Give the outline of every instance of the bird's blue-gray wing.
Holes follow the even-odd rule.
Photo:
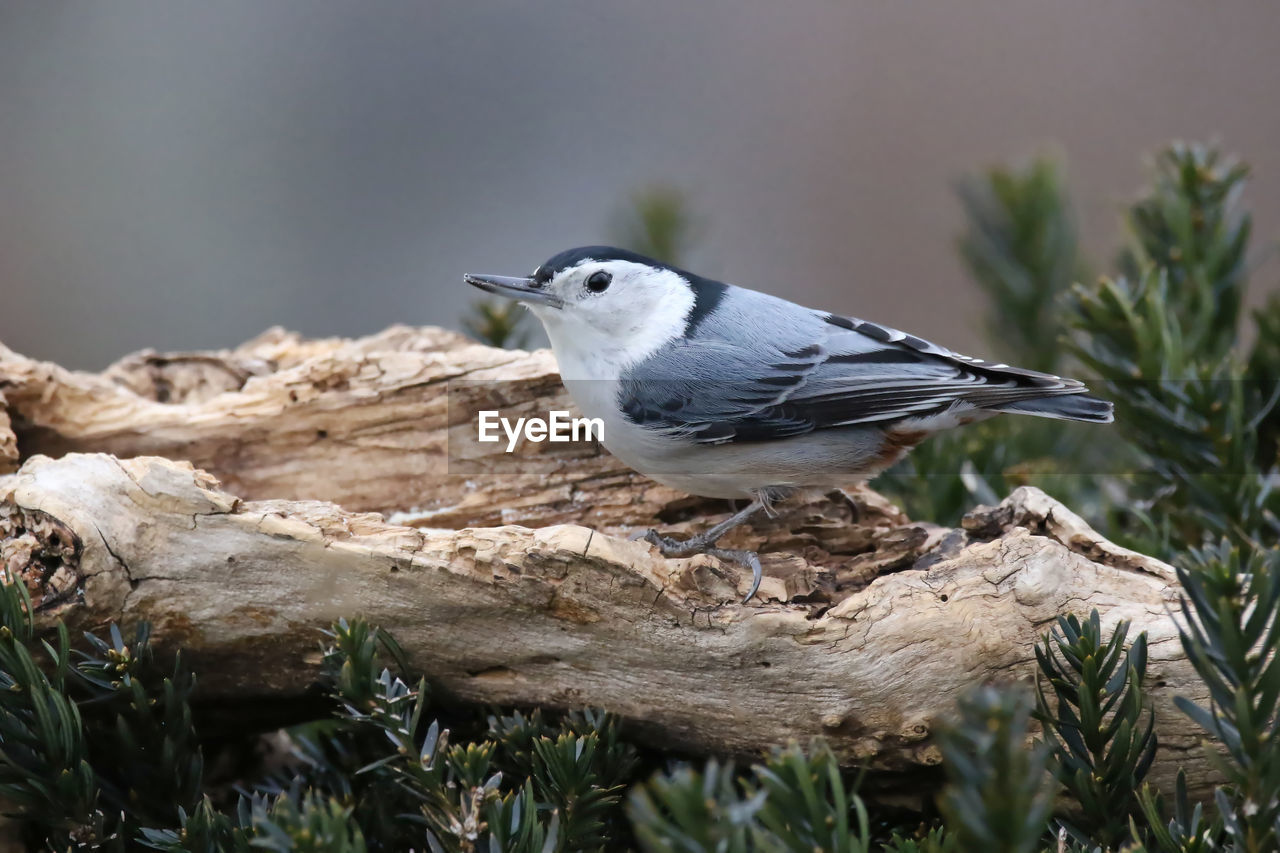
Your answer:
[[[1029,401],[1084,393],[1085,387],[1077,381],[969,358],[884,326],[811,311],[801,318],[789,312],[772,328],[753,335],[725,335],[723,317],[720,334],[680,340],[633,369],[620,385],[620,404],[629,419],[642,426],[681,435],[703,444],[782,439],[825,428],[889,423],[960,409],[1015,410]],[[743,313],[747,317],[760,317],[759,309]]]

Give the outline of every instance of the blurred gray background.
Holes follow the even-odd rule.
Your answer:
[[[1143,184],[1143,156],[1172,138],[1218,139],[1255,167],[1249,194],[1261,256],[1280,231],[1280,3],[1258,0],[1209,4],[1198,0],[891,2],[844,0],[648,0],[641,2],[321,2],[317,0],[42,2],[0,3],[0,342],[27,354],[94,369],[136,348],[183,349],[231,346],[276,323],[314,335],[370,333],[396,321],[456,326],[474,294],[459,280],[463,272],[524,273],[561,248],[601,240],[629,193],[656,182],[681,187],[705,226],[689,265],[701,272],[831,309],[887,322],[980,354],[976,297],[953,247],[962,219],[953,183],[975,169],[1053,152],[1065,160],[1086,245],[1104,267],[1116,242],[1120,207]],[[1253,278],[1254,295],[1280,280],[1269,264]]]

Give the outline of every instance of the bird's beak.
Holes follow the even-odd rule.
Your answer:
[[[563,301],[557,296],[545,290],[530,278],[522,278],[498,276],[465,274],[463,279],[469,284],[486,292],[527,303],[557,308],[562,307]]]

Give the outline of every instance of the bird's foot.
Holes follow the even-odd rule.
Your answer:
[[[633,540],[643,540],[656,546],[665,558],[684,557],[704,552],[715,543],[697,535],[685,540],[679,540],[660,534],[656,529],[650,529],[644,532],[633,533],[629,538]]]
[[[715,540],[701,535],[696,535],[686,540],[677,540],[659,533],[652,528],[645,532],[632,534],[629,538],[633,540],[642,540],[655,545],[663,556],[669,558],[685,557],[700,553],[704,553],[726,562],[731,562],[751,570],[753,574],[752,584],[742,603],[747,603],[755,596],[762,579],[762,567],[756,552],[745,550],[724,549],[714,547]]]

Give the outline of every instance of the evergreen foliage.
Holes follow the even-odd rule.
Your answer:
[[[1150,838],[1149,846],[1130,848],[1134,850],[1149,850],[1164,853],[1204,853],[1221,849],[1222,820],[1216,814],[1210,817],[1202,803],[1192,803],[1188,796],[1185,772],[1180,771],[1176,781],[1172,817],[1165,824],[1164,817],[1166,810],[1163,796],[1145,785],[1139,797],[1146,826],[1140,830],[1136,822],[1130,823],[1133,837],[1146,835]]]
[[[181,829],[146,832],[146,843],[159,850],[204,851],[245,844],[268,850],[350,850],[511,851],[515,853],[604,849],[610,832],[619,832],[621,791],[636,764],[636,750],[619,739],[617,718],[598,712],[570,714],[553,727],[538,713],[490,717],[487,731],[466,720],[478,733],[456,744],[438,719],[428,719],[426,680],[418,679],[414,687],[379,662],[383,656],[404,662],[393,638],[362,621],[339,621],[323,656],[336,709],[333,724],[294,730],[295,760],[286,779],[263,779],[232,813],[218,814],[207,799],[193,816],[183,816]]]
[[[1241,203],[1247,168],[1211,148],[1178,143],[1162,151],[1154,160],[1153,187],[1128,210],[1130,239],[1117,264],[1125,274],[1062,290],[1086,265],[1075,249],[1067,198],[1057,170],[1038,161],[1022,172],[992,171],[984,182],[972,177],[960,187],[971,222],[961,244],[973,276],[990,300],[992,347],[1014,363],[1067,372],[1066,354],[1080,364],[1096,393],[1117,403],[1115,431],[1123,442],[1099,442],[1087,426],[999,418],[931,439],[879,482],[915,516],[951,523],[975,503],[994,503],[1019,484],[1040,485],[1088,517],[1110,537],[1141,550],[1171,559],[1184,547],[1208,544],[1224,534],[1239,542],[1272,542],[1278,533],[1277,442],[1280,429],[1280,296],[1252,313],[1253,331],[1241,329],[1251,220]],[[1256,341],[1250,351],[1241,350],[1240,340]],[[1043,301],[1026,298],[1027,291],[1044,294]],[[1063,349],[1045,346],[1062,339]],[[1150,511],[1158,497],[1160,513]]]
[[[1209,753],[1228,781],[1217,791],[1216,804],[1232,849],[1253,852],[1280,849],[1280,656],[1280,550],[1243,552],[1225,542],[1214,548],[1194,551],[1177,571],[1184,590],[1182,647],[1202,681],[1209,688],[1210,702],[1207,708],[1177,696],[1176,705],[1225,748],[1225,759],[1215,752]]]
[[[1085,844],[1093,839],[1112,849],[1128,837],[1131,816],[1137,811],[1137,791],[1154,758],[1157,740],[1154,728],[1155,720],[1144,693],[1147,649],[1145,633],[1125,649],[1129,625],[1121,621],[1105,640],[1099,613],[1095,609],[1084,622],[1073,615],[1059,616],[1056,628],[1044,637],[1035,654],[1043,680],[1037,684],[1037,717],[1043,725],[1045,741],[1049,744],[1056,774],[1080,807],[1080,818],[1062,822],[1069,836]]]
[[[0,795],[24,814],[31,832],[58,849],[123,850],[141,826],[176,821],[178,807],[193,808],[200,794],[203,765],[201,749],[193,729],[189,699],[196,682],[178,659],[166,677],[153,660],[147,626],[140,626],[128,644],[116,625],[110,626],[108,640],[88,633],[85,650],[73,650],[66,627],[60,625],[54,641],[37,640],[26,585],[7,576],[0,586]]]
[[[1202,546],[1224,536],[1241,543],[1274,542],[1279,529],[1280,496],[1272,489],[1277,473],[1274,439],[1280,378],[1272,341],[1258,340],[1251,354],[1240,349],[1245,260],[1251,218],[1238,206],[1247,169],[1212,149],[1177,144],[1159,155],[1154,190],[1132,207],[1129,218],[1135,241],[1121,259],[1126,276],[1101,279],[1091,287],[1077,286],[1068,305],[1076,331],[1073,351],[1097,376],[1096,387],[1116,402],[1116,429],[1139,455],[1142,476],[1133,478],[1133,491],[1160,496],[1158,519],[1137,499],[1128,504],[1138,510],[1115,524],[1117,536],[1151,552],[1172,557],[1187,546]],[[1258,332],[1280,325],[1280,303],[1275,298],[1253,316]]]
[[[835,853],[866,853],[871,850],[869,815],[863,802],[850,788],[833,753],[822,745],[806,751],[792,745],[751,768],[750,772],[735,777],[732,766],[711,761],[701,773],[685,765],[655,777],[632,793],[628,811],[643,849],[650,851],[737,851],[764,850],[804,852],[819,850]]]
[[[1018,689],[1001,689],[984,685],[959,698],[957,720],[938,731],[938,742],[950,782],[939,798],[939,805],[960,850],[989,851],[993,853],[1031,853],[1039,848],[1053,804],[1053,794],[1046,771],[1048,750],[1043,743],[1030,748],[1026,745],[1033,704],[1029,693]]]

